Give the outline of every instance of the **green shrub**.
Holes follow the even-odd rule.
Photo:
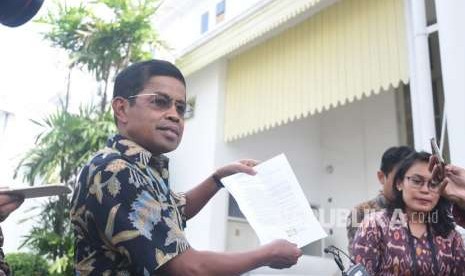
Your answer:
[[[32,253],[10,253],[6,255],[6,260],[10,267],[12,271],[14,276],[44,276],[48,275],[48,265],[46,261],[40,256]]]

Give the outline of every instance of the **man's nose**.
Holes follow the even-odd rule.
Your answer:
[[[179,122],[181,119],[180,115],[177,111],[176,106],[175,104],[172,104],[170,108],[167,111],[166,109],[167,114],[167,118],[172,121],[175,122]]]

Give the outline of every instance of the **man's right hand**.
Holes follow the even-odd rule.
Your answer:
[[[0,194],[0,222],[6,219],[10,213],[17,209],[23,202],[25,198],[19,195],[7,194]]]
[[[460,167],[449,164],[445,166],[445,174],[444,185],[442,193],[443,197],[444,196],[453,202],[457,204],[463,209],[465,209],[465,169]]]
[[[267,266],[277,269],[281,269],[290,267],[297,263],[298,258],[302,255],[302,251],[294,244],[284,240],[276,240],[272,242],[253,250],[242,252],[233,252],[221,253],[205,251],[198,251],[192,248],[188,249],[179,255],[169,261],[160,268],[160,275],[171,275],[175,276],[179,275],[188,276],[214,276],[218,275],[231,276],[241,275],[247,272],[262,266]]]
[[[268,260],[266,265],[272,268],[279,269],[288,268],[296,264],[298,259],[302,256],[302,250],[297,247],[296,244],[289,242],[285,240],[276,240],[272,242],[263,246],[262,249],[268,253]]]

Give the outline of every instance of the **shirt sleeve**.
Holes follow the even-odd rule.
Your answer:
[[[348,241],[348,248],[350,255],[352,250],[352,245],[355,234],[357,230],[357,227],[354,226],[356,222],[353,222],[353,214],[357,211],[352,210],[349,214],[347,218],[346,224],[346,228]]]
[[[122,263],[127,262],[133,268],[136,275],[151,275],[164,264],[189,248],[189,246],[184,234],[177,207],[172,205],[166,194],[137,168],[123,160],[117,159],[112,161],[106,166],[95,171],[89,180],[89,195],[86,201],[87,209],[92,219],[94,229],[107,248],[106,253],[111,260],[122,258]]]
[[[355,235],[358,229],[364,218],[366,212],[368,215],[373,209],[374,208],[369,205],[369,203],[363,203],[358,205],[353,209],[351,211],[347,218],[346,226],[348,241],[348,250],[351,255],[352,253],[352,246]]]
[[[182,218],[182,223],[183,227],[186,227],[187,218],[185,208],[186,210],[186,195],[183,193],[176,193],[172,191],[171,190],[171,195],[174,200],[174,201],[179,212]]]
[[[454,203],[452,211],[454,219],[456,223],[457,224],[462,227],[465,227],[465,210],[461,209],[460,207],[455,204]]]
[[[465,275],[465,252],[463,240],[459,233],[457,231],[453,230],[452,235],[453,235],[452,240],[452,255],[454,259],[453,262],[453,266],[451,275]]]
[[[363,220],[356,233],[352,244],[352,248],[351,252],[355,262],[364,265],[367,271],[371,275],[376,275],[380,264],[381,256],[382,230],[377,223],[376,215],[370,215]]]

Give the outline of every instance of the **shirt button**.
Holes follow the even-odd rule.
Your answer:
[[[164,168],[162,170],[162,178],[167,179],[168,179],[169,175],[169,173],[168,169]]]

